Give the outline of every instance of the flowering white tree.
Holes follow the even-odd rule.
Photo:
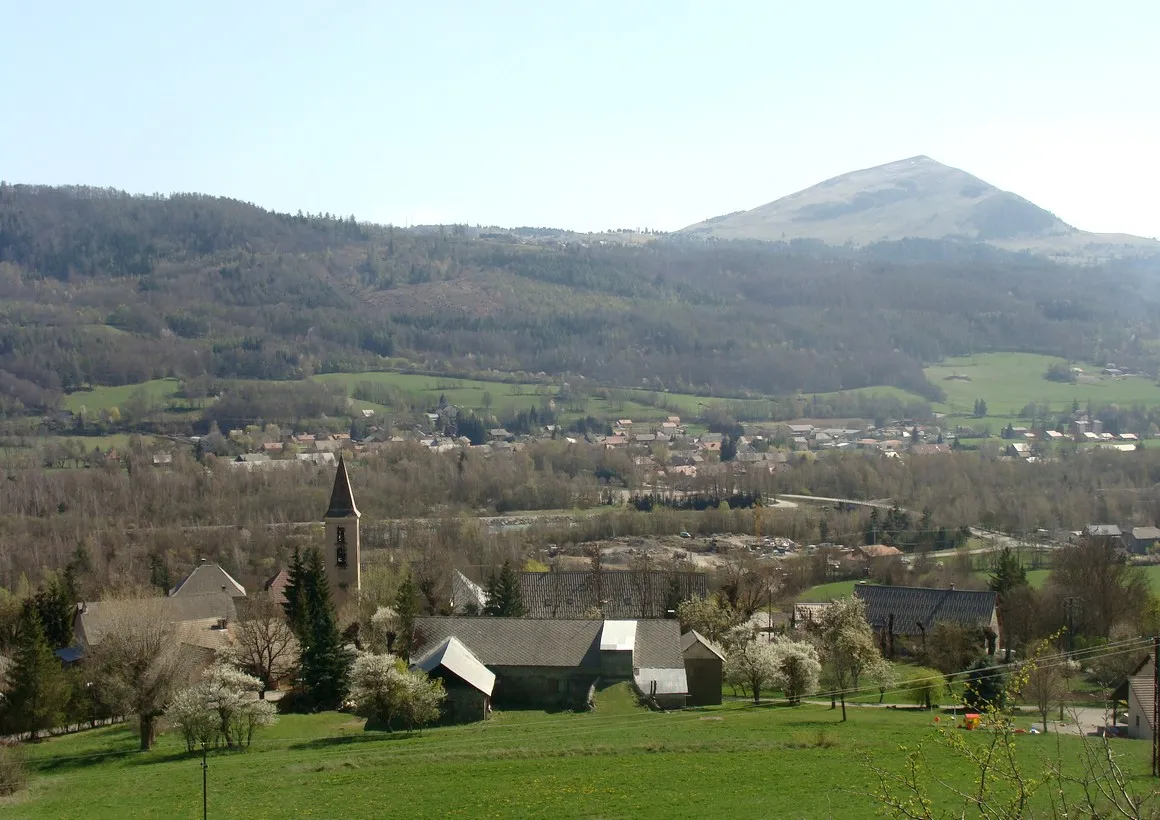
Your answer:
[[[438,719],[441,705],[446,695],[442,681],[429,679],[422,671],[409,671],[402,660],[394,655],[364,652],[357,657],[352,668],[350,698],[357,713],[367,718],[368,724],[392,730],[395,721],[400,720],[409,732],[417,726],[421,727]]]
[[[378,653],[388,653],[393,643],[395,637],[401,630],[401,620],[396,610],[390,607],[379,606],[369,620],[368,636],[367,645],[370,651]]]
[[[845,699],[847,691],[858,687],[861,678],[869,673],[881,672],[882,657],[873,633],[867,620],[864,602],[853,595],[835,601],[823,612],[818,627],[818,641],[826,669],[828,681],[841,700],[843,722],[847,717]]]
[[[771,645],[751,640],[746,642],[735,644],[729,651],[724,669],[726,681],[731,685],[748,688],[752,691],[754,704],[759,703],[762,689],[772,689],[778,674],[778,655]]]
[[[783,636],[778,636],[769,644],[774,666],[773,685],[781,689],[791,704],[799,704],[802,696],[811,694],[817,690],[821,672],[821,665],[815,647],[807,641],[794,641]]]
[[[248,747],[257,728],[273,724],[277,720],[273,704],[256,697],[263,687],[262,681],[241,671],[227,661],[217,661],[207,672],[199,683],[179,693],[165,714],[180,729],[191,752],[199,745],[215,747],[222,743],[228,748]]]

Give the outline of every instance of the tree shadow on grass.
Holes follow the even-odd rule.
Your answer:
[[[359,745],[370,743],[393,741],[401,741],[421,738],[420,733],[416,731],[409,734],[404,730],[398,730],[391,732],[384,730],[372,729],[356,734],[352,733],[339,736],[323,737],[292,744],[288,748],[296,750],[315,750],[332,748],[345,745]]]

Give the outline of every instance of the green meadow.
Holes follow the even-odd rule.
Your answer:
[[[286,818],[628,817],[814,817],[863,818],[875,815],[877,778],[870,763],[900,773],[906,759],[902,747],[925,746],[932,768],[955,785],[970,786],[973,769],[938,743],[933,715],[921,711],[851,707],[848,723],[826,706],[731,703],[726,706],[659,714],[621,703],[599,702],[594,713],[498,712],[485,723],[430,729],[415,735],[364,732],[361,721],[340,713],[284,717],[245,751],[212,753],[208,757],[208,814],[212,817]],[[0,804],[12,818],[193,818],[202,816],[202,774],[200,756],[187,754],[180,738],[164,733],[153,752],[139,752],[132,728],[118,726],[50,740],[27,747],[34,780],[27,791]],[[1061,755],[1065,766],[1077,765],[1079,739],[1049,736],[1018,735],[1015,754],[1031,773],[1041,771],[1044,758]],[[1117,740],[1115,747],[1136,787],[1147,788],[1148,744]],[[950,809],[946,789],[931,788],[937,805]],[[1033,721],[1027,716],[1018,725],[1028,729]]]
[[[971,418],[976,398],[987,402],[988,418],[982,421],[990,423],[993,429],[1018,419],[1019,412],[1031,402],[1048,405],[1053,411],[1066,411],[1077,401],[1082,407],[1089,401],[1095,404],[1160,404],[1160,387],[1150,379],[1136,376],[1100,376],[1100,366],[1083,363],[1077,365],[1085,371],[1075,384],[1050,381],[1043,376],[1051,364],[1066,363],[1057,357],[1020,353],[988,353],[970,357],[954,358],[925,369],[926,378],[945,392],[946,402],[934,405],[935,410],[959,418]]]

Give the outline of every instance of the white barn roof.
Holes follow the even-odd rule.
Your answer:
[[[447,638],[426,654],[412,664],[412,668],[421,670],[429,674],[437,668],[444,668],[489,697],[492,693],[495,682],[495,674],[486,668],[470,650],[460,642],[458,638],[452,636]]]

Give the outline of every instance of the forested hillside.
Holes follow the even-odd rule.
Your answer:
[[[891,384],[937,399],[940,389],[923,378],[922,363],[984,350],[1020,350],[1155,369],[1155,271],[1141,261],[1097,268],[1066,266],[977,246],[929,242],[884,243],[856,251],[803,243],[779,244],[708,242],[660,238],[644,246],[554,240],[528,244],[514,234],[476,232],[457,227],[420,231],[359,223],[354,217],[276,214],[238,201],[198,195],[140,197],[102,189],[0,185],[0,408],[9,415],[57,407],[62,394],[88,384],[125,384],[163,376],[292,379],[315,373],[405,366],[466,375],[495,371],[580,376],[603,383],[725,395],[819,392]]]

